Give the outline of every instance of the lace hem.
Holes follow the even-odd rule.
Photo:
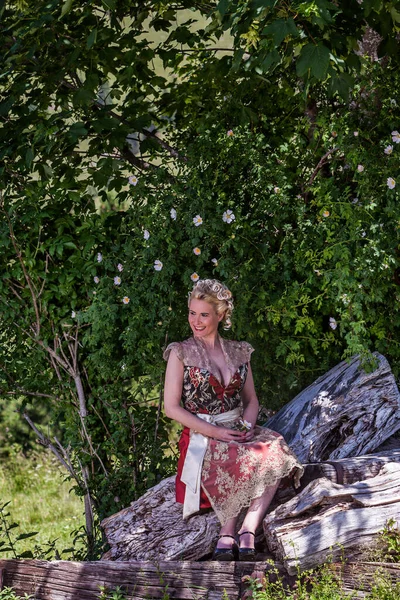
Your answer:
[[[262,496],[266,488],[274,485],[289,474],[293,474],[297,485],[304,469],[281,435],[269,429],[256,427],[254,439],[249,443],[226,442],[210,439],[204,459],[201,480],[202,486],[218,518],[222,524],[239,514],[243,508],[249,506],[251,501]]]
[[[297,460],[293,458],[293,464],[288,466],[279,476],[264,477],[263,481],[256,482],[256,484],[251,490],[251,483],[248,490],[241,490],[240,492],[233,494],[222,503],[218,502],[217,498],[208,493],[207,489],[203,485],[201,486],[222,526],[229,520],[233,518],[238,517],[243,508],[247,508],[252,501],[262,496],[266,488],[276,485],[282,479],[293,473],[294,483],[295,487],[299,486],[300,479],[304,471],[304,467],[300,466]]]

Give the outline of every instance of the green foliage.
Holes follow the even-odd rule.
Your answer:
[[[271,569],[268,576],[262,581],[255,579],[247,578],[249,589],[253,600],[347,600],[358,597],[357,591],[351,592],[343,590],[343,583],[339,574],[333,571],[328,563],[319,568],[298,574],[295,582],[290,588],[284,584],[277,570]],[[399,599],[400,586],[399,582],[392,582],[388,576],[382,571],[377,569],[370,592],[363,591],[363,583],[361,574],[357,585],[357,576],[354,581],[366,600],[395,600]]]
[[[397,600],[400,596],[400,582],[393,583],[389,578],[384,576],[384,574],[376,576],[376,582],[372,588],[369,600]]]
[[[8,502],[0,506],[0,536],[6,539],[0,541],[0,552],[12,553],[13,558],[33,558],[33,553],[30,551],[22,551],[20,554],[17,550],[18,543],[26,539],[37,535],[37,532],[24,533],[16,535],[11,532],[20,526],[14,522],[10,522],[10,513],[6,510],[10,502]]]
[[[397,523],[394,519],[390,519],[387,523],[381,535],[381,540],[384,544],[383,559],[388,562],[400,563],[400,530]]]
[[[35,422],[39,422],[46,426],[50,426],[51,416],[46,412],[45,407],[35,402],[29,402],[21,397],[16,397],[11,395],[6,399],[0,397],[0,421],[2,425],[0,432],[0,462],[12,460],[16,453],[26,453],[35,447],[37,439],[33,431],[28,428],[21,418],[21,411],[26,407]],[[56,427],[56,423],[51,425]]]
[[[28,600],[32,598],[34,597],[25,593],[23,597],[16,595],[15,591],[10,587],[6,587],[1,590],[0,591],[0,600]]]
[[[174,470],[174,457],[161,408],[163,364],[161,350],[168,342],[188,336],[185,297],[196,277],[219,277],[232,288],[237,306],[231,335],[255,345],[254,371],[261,402],[275,409],[341,359],[359,353],[370,368],[374,349],[384,353],[399,374],[399,229],[398,188],[399,150],[390,133],[398,128],[399,75],[396,55],[397,3],[369,2],[310,3],[250,2],[189,3],[97,2],[48,2],[5,3],[0,26],[4,41],[4,59],[0,67],[0,319],[0,388],[3,398],[15,397],[15,407],[66,468],[76,493],[86,498],[86,531],[93,556],[101,550],[94,531],[102,518],[123,507]],[[368,24],[384,35],[386,61],[371,65],[353,50]],[[233,35],[225,50],[224,31]],[[341,100],[351,89],[351,103]],[[5,408],[2,419],[11,419]]]
[[[100,586],[100,591],[99,600],[125,600],[127,596],[126,595],[122,587],[118,586],[114,589],[110,590],[104,586]]]
[[[232,69],[238,69],[241,62],[249,74],[257,73],[261,77],[269,77],[278,69],[295,69],[299,77],[303,78],[306,91],[311,86],[324,81],[332,92],[338,92],[345,100],[355,81],[355,77],[362,69],[362,62],[354,52],[369,26],[382,36],[378,51],[379,56],[397,54],[396,35],[399,29],[400,17],[400,4],[374,0],[361,2],[355,0],[332,3],[326,0],[318,0],[311,2],[244,1],[239,3],[231,0],[221,0],[213,17],[215,33],[229,29],[234,41],[234,53],[232,57]]]
[[[295,583],[290,590],[285,584],[277,571],[271,570],[270,582],[266,576],[263,582],[248,577],[249,587],[252,593],[253,600],[343,600],[350,597],[344,594],[341,588],[341,578],[331,571],[327,565],[326,565],[317,570],[310,570],[298,575]]]
[[[31,453],[29,460],[17,452],[10,454],[5,464],[0,466],[0,496],[4,501],[10,500],[2,509],[2,522],[0,534],[0,549],[3,558],[24,557],[52,560],[68,557],[77,560],[83,559],[85,544],[81,534],[81,528],[84,522],[83,513],[83,503],[76,496],[69,493],[70,487],[63,479],[61,468],[47,452]],[[14,523],[18,526],[8,527]]]

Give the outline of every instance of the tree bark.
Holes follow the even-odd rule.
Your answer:
[[[349,362],[343,361],[303,391],[271,418],[267,421],[266,426],[282,434],[289,445],[303,463],[332,460],[353,456],[358,456],[372,452],[400,428],[400,395],[388,362],[382,355],[374,353],[379,365],[371,374],[361,370],[359,357],[355,357]]]
[[[278,507],[265,517],[263,525],[268,547],[277,561],[281,559],[290,576],[299,571],[312,568],[330,558],[334,560],[343,556],[370,556],[371,550],[378,539],[378,534],[382,531],[388,520],[393,519],[400,527],[400,463],[387,463],[378,476],[350,485],[337,485],[323,477],[311,483],[297,496],[290,501]]]
[[[175,502],[175,477],[171,477],[164,480],[150,490],[127,508],[103,520],[101,524],[108,542],[111,547],[103,559],[120,560],[195,560],[212,552],[219,529],[219,524],[217,518],[213,512],[194,516],[185,522],[182,517],[182,505]]]
[[[182,518],[182,505],[175,502],[174,477],[170,477],[149,490],[146,494],[121,511],[105,519],[101,524],[108,542],[111,548],[102,559],[123,561],[130,560],[197,560],[210,555],[215,545],[219,530],[219,523],[213,512],[197,515],[184,522]],[[342,473],[342,479],[347,484],[375,477],[388,463],[392,464],[396,461],[400,464],[400,450],[386,454],[366,456],[336,461],[341,467],[326,463],[305,465],[305,481],[303,487],[312,480],[324,476],[323,481],[332,480],[332,486],[338,485],[338,470]],[[283,486],[278,491],[271,507],[276,513],[297,500],[293,486]],[[263,540],[263,535],[256,537],[260,544]],[[339,485],[340,490],[346,487]]]

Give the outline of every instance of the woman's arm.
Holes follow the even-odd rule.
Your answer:
[[[257,419],[259,410],[259,404],[255,390],[253,377],[250,362],[248,366],[248,371],[246,381],[242,391],[243,411],[243,419],[251,423],[252,429],[247,433],[246,441],[250,440],[254,435],[254,428],[256,424]]]
[[[180,404],[182,392],[184,368],[182,363],[174,351],[171,351],[168,361],[165,379],[164,392],[164,406],[166,416],[197,432],[205,436],[228,442],[233,440],[238,441],[244,441],[245,433],[214,425],[207,422],[186,410]]]

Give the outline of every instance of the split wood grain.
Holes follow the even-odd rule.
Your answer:
[[[367,373],[361,369],[359,357],[353,357],[349,362],[343,361],[317,380],[286,405],[275,415],[267,421],[266,426],[282,434],[289,445],[303,463],[332,460],[371,453],[391,436],[400,429],[400,395],[388,362],[384,356],[374,352],[378,367],[371,373]]]
[[[341,556],[369,549],[376,543],[379,532],[383,530],[388,520],[392,519],[400,526],[400,464],[390,463],[384,467],[380,475],[365,481],[346,486],[333,483],[326,479],[319,479],[311,483],[297,496],[267,515],[264,520],[264,532],[268,547],[276,559],[282,561],[289,574],[294,574],[299,570],[306,570],[324,562],[330,558],[334,560]]]
[[[137,561],[125,562],[114,562],[104,561],[90,562],[23,560],[0,560],[0,568],[4,572],[3,586],[12,586],[18,595],[30,594],[37,600],[98,600],[101,587],[110,592],[120,586],[128,600],[161,599],[167,596],[181,600],[219,600],[225,595],[231,600],[238,600],[244,592],[245,586],[242,578],[252,573],[254,567],[253,563],[184,562],[175,562],[171,561],[155,563]]]

